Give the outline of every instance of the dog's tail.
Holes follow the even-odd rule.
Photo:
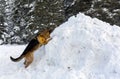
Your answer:
[[[22,54],[20,57],[16,58],[14,58],[10,56],[10,59],[15,62],[17,62],[21,60],[24,56]]]

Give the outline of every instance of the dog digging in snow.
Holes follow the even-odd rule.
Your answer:
[[[33,53],[36,51],[34,50],[36,50],[43,45],[45,45],[53,38],[50,38],[50,35],[51,31],[49,30],[45,30],[43,31],[36,36],[36,37],[31,40],[23,52],[18,58],[14,58],[10,56],[10,58],[12,61],[17,62],[24,58],[25,60],[24,64],[26,69],[33,61],[34,57]]]

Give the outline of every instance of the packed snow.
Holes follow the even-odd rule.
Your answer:
[[[0,48],[0,79],[120,79],[120,27],[116,26],[112,26],[108,23],[106,23],[95,18],[90,18],[90,17],[80,13],[76,16],[72,16],[69,20],[58,27],[51,33],[52,40],[46,45],[38,49],[34,54],[34,60],[32,64],[27,68],[25,69],[23,64],[24,60],[24,59],[19,62],[12,62],[9,57],[11,56],[16,57],[17,57],[22,53],[26,46],[27,45],[1,45]]]

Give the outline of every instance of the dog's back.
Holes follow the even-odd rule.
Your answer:
[[[36,46],[40,45],[38,44],[40,43],[36,40],[38,39],[32,39],[27,46],[21,55],[17,58],[10,57],[12,61],[16,62],[22,60],[20,59],[24,58],[25,55],[30,51],[34,51]]]

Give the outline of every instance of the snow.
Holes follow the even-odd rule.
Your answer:
[[[47,45],[43,46],[37,50],[34,54],[34,58],[35,58],[32,64],[26,69],[25,69],[23,64],[24,60],[24,58],[22,61],[18,62],[12,62],[9,57],[11,56],[16,57],[18,57],[22,52],[26,46],[27,45],[1,45],[0,48],[1,53],[0,56],[0,79],[28,79],[119,79],[120,77],[120,49],[120,29],[117,25],[112,26],[108,23],[106,23],[95,18],[90,18],[90,17],[80,13],[76,16],[72,16],[69,20],[58,27],[52,32],[51,37],[53,38]]]

